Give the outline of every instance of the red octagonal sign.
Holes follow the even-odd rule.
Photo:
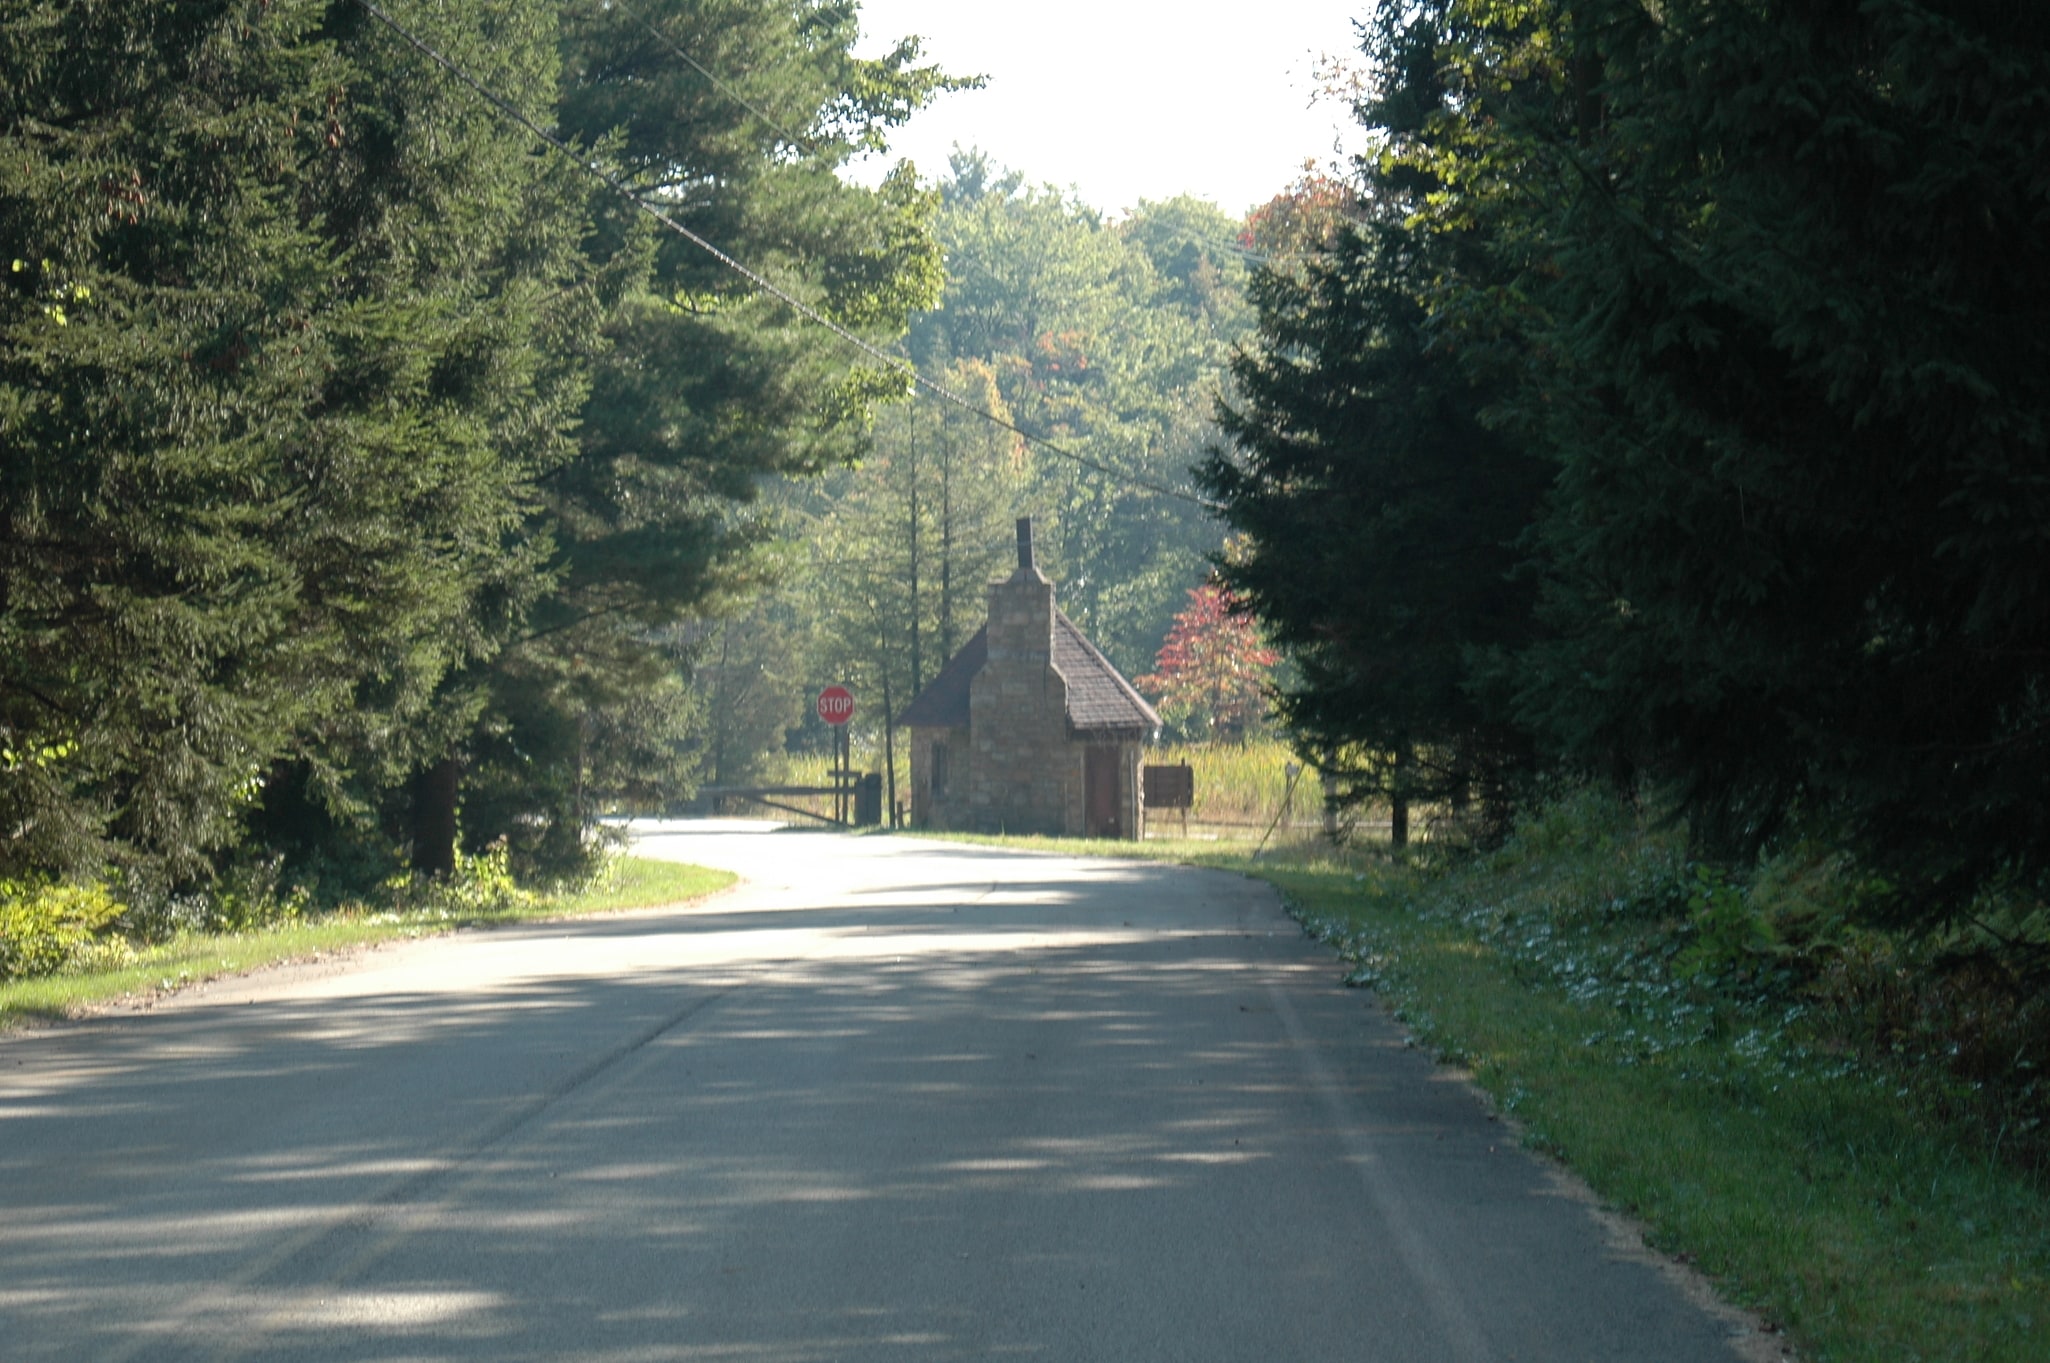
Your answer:
[[[822,690],[816,704],[816,711],[821,720],[830,725],[845,725],[851,720],[855,706],[853,694],[845,686],[833,685]]]

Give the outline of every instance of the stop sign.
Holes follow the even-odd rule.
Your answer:
[[[834,685],[826,688],[820,693],[815,708],[820,719],[830,725],[845,725],[851,720],[855,706],[853,694],[844,686]]]

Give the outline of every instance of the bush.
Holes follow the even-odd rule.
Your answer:
[[[1985,902],[1968,925],[1921,936],[1873,929],[1851,931],[1825,964],[1811,989],[1819,1004],[1817,1023],[1842,1044],[1896,1069],[1918,1071],[1934,1081],[1923,1086],[1923,1096],[1938,1111],[1975,1122],[1988,1134],[1993,1149],[2024,1165],[2050,1170],[2050,998],[2035,967],[2050,933],[2043,908]]]
[[[383,888],[393,908],[401,912],[425,912],[456,918],[502,913],[528,902],[533,897],[519,887],[511,868],[511,855],[505,840],[498,841],[483,853],[472,857],[457,849],[454,874],[442,879],[415,874],[393,877]]]
[[[0,881],[0,980],[48,975],[60,970],[110,928],[126,909],[102,883],[28,882]]]
[[[202,891],[174,892],[137,876],[130,882],[118,928],[131,942],[145,946],[166,943],[184,933],[224,934],[252,931],[300,920],[311,910],[312,896],[304,886],[282,884],[283,858],[273,857],[233,863],[211,885]]]

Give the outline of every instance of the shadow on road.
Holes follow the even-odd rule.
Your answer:
[[[932,869],[810,906],[801,894],[717,898],[686,910],[482,933],[298,1000],[208,1003],[0,1044],[0,1332],[6,1358],[457,1360],[1244,1359],[1551,1357],[1516,1346],[1556,1336],[1580,1359],[1722,1359],[1721,1330],[1676,1309],[1649,1269],[1612,1255],[1531,1161],[1505,1158],[1466,1093],[1402,1046],[1264,898],[1233,878],[1138,865],[978,880],[963,861],[916,848],[904,863]],[[1625,1279],[1626,1311],[1575,1276],[1601,1263]],[[417,973],[461,958],[470,976],[444,990]],[[1428,1215],[1446,1248],[1418,1250],[1409,1223]],[[1436,1273],[1487,1285],[1450,1305]],[[1360,1354],[1362,1328],[1386,1349]]]

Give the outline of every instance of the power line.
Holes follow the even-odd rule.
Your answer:
[[[634,7],[621,0],[600,0],[599,9],[604,10],[618,9],[647,31],[654,39],[683,61],[729,99],[755,116],[772,131],[791,145],[808,152],[814,150],[814,140],[792,132],[779,120],[762,109],[705,66],[666,32]]]
[[[815,140],[794,132],[704,65],[665,30],[625,0],[598,0],[598,8],[607,11],[617,9],[642,27],[659,43],[683,61],[735,104],[751,113],[772,131],[792,145],[807,151],[814,150]],[[1247,246],[1240,241],[1178,234],[1176,243],[1233,254],[1261,264],[1271,261],[1271,254]]]
[[[922,374],[916,367],[885,352],[769,280],[642,197],[619,176],[596,161],[584,159],[574,148],[537,124],[521,110],[392,17],[373,0],[355,0],[363,10],[498,111],[668,229],[676,233],[763,292],[929,393],[1064,459],[1157,494],[1215,511],[1224,509],[1222,505],[1080,454],[1023,428],[1007,418],[987,410]]]

